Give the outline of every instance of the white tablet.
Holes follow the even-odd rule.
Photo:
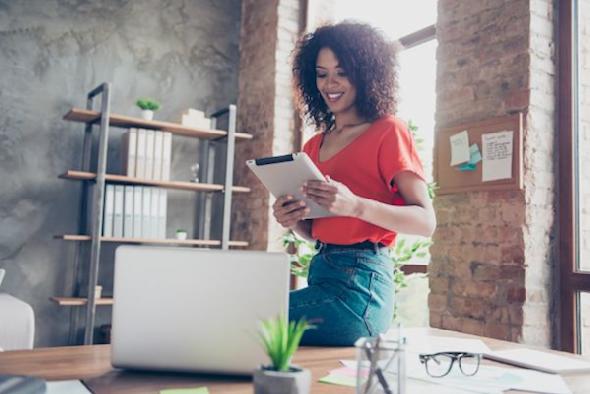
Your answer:
[[[310,212],[305,219],[333,216],[333,214],[320,206],[312,200],[305,198],[302,194],[300,189],[305,181],[312,180],[319,180],[326,181],[326,179],[306,153],[301,152],[286,155],[249,160],[246,163],[262,182],[272,195],[276,198],[286,195],[291,195],[296,199],[305,201]]]

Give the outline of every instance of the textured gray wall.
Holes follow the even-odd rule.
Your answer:
[[[138,96],[148,96],[160,99],[164,107],[155,117],[164,120],[178,120],[180,113],[189,106],[211,111],[237,101],[237,89],[240,0],[109,1],[55,0],[0,0],[0,254],[0,266],[8,271],[1,289],[32,304],[37,319],[35,347],[67,344],[70,320],[78,315],[73,308],[59,307],[48,301],[52,295],[69,295],[72,290],[75,244],[51,239],[54,234],[75,232],[77,227],[77,210],[81,190],[80,183],[58,179],[57,175],[80,165],[83,125],[62,121],[62,117],[71,106],[85,107],[85,93],[104,81],[113,82],[112,111],[125,114],[138,114],[133,104]],[[194,194],[185,192],[169,192],[169,232],[178,227],[193,227],[186,218],[192,215]],[[197,151],[197,141],[177,136],[174,147],[173,178],[186,179],[189,175],[188,168]],[[106,295],[112,293],[112,246],[104,248],[100,277]],[[111,129],[109,168],[118,169],[118,145],[122,129]],[[98,324],[109,319],[110,307],[99,307]]]

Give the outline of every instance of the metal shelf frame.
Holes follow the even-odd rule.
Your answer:
[[[100,98],[100,122],[94,119],[85,123],[85,128],[82,152],[81,171],[90,172],[93,139],[92,134],[94,124],[99,126],[96,176],[93,180],[95,184],[91,200],[91,224],[86,223],[89,204],[89,182],[84,180],[79,205],[78,228],[79,234],[90,234],[90,257],[86,297],[83,345],[92,345],[94,341],[94,329],[96,318],[97,301],[95,294],[99,271],[101,248],[101,238],[103,223],[104,197],[105,192],[108,143],[110,124],[112,84],[104,82],[87,94],[86,109],[92,111],[96,99]],[[234,104],[210,115],[212,129],[216,128],[217,120],[222,116],[228,115],[228,128],[227,135],[217,138],[226,140],[225,174],[224,179],[221,249],[230,249],[230,226],[236,132],[237,109]],[[197,214],[195,231],[199,238],[208,239],[211,222],[212,193],[199,193],[197,195]],[[208,139],[200,139],[199,148],[199,174],[201,180],[212,183],[213,175],[210,160],[215,153],[215,148]],[[80,293],[81,270],[81,244],[77,242],[75,257],[76,292]],[[69,342],[73,344],[76,340],[76,320],[71,318]]]

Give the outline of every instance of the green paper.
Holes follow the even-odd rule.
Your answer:
[[[177,388],[160,390],[160,394],[209,394],[209,391],[207,387],[197,387],[195,388]]]
[[[355,377],[347,376],[342,376],[334,374],[330,374],[318,380],[322,383],[332,384],[351,387],[356,387],[356,379]]]

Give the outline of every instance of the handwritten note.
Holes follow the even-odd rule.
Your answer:
[[[482,168],[482,182],[504,179],[510,179],[512,176],[513,131],[502,131],[500,132],[482,134],[483,165]]]
[[[451,152],[451,166],[457,165],[469,161],[470,157],[468,134],[466,130],[450,136]]]

